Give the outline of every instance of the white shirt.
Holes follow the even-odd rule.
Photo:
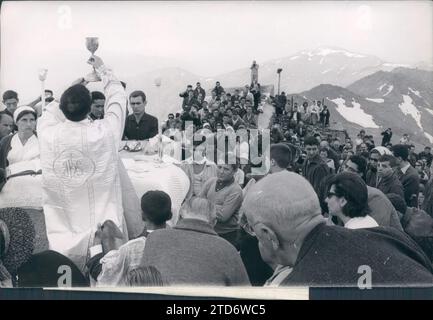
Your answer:
[[[370,228],[377,227],[379,226],[375,220],[369,215],[364,216],[366,217],[360,217],[352,218],[348,221],[345,223],[344,227],[350,229],[357,229]]]
[[[39,149],[39,143],[37,137],[34,135],[31,136],[24,145],[22,143],[17,133],[12,137],[11,142],[11,149],[7,155],[7,159],[10,165],[18,162],[25,161],[30,161],[39,158],[40,154]]]
[[[407,165],[400,169],[403,173],[404,175],[409,168],[410,166],[409,162]]]

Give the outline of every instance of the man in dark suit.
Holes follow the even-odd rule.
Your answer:
[[[296,106],[292,109],[294,110],[290,112],[289,117],[291,123],[296,123],[297,126],[302,119],[301,117],[302,117],[301,113],[299,111],[297,106]]]
[[[143,91],[135,91],[130,94],[129,100],[133,113],[126,118],[124,133],[124,139],[133,140],[144,140],[152,138],[158,134],[158,121],[156,117],[150,115],[145,112],[145,107],[147,103],[146,96]]]
[[[392,151],[394,155],[397,159],[398,165],[397,174],[403,186],[405,199],[407,206],[412,207],[418,207],[418,199],[420,179],[418,174],[416,170],[412,167],[408,161],[409,151],[407,145],[398,144],[392,147]]]
[[[196,84],[196,88],[194,90],[194,96],[197,100],[199,94],[201,94],[203,99],[207,96],[206,95],[205,91],[201,86],[200,82],[197,82]]]

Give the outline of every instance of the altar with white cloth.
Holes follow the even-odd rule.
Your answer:
[[[188,177],[182,169],[176,165],[179,162],[175,159],[166,155],[159,157],[158,153],[153,152],[152,142],[144,141],[140,141],[141,146],[139,151],[133,152],[122,150],[120,152],[120,157],[130,179],[139,200],[145,192],[152,190],[158,190],[166,192],[170,196],[172,203],[172,208],[173,218],[167,223],[173,227],[177,222],[180,208],[188,192],[190,186],[190,182]],[[134,146],[136,142],[126,141],[122,144]]]

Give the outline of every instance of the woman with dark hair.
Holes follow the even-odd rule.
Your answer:
[[[35,134],[37,114],[33,108],[26,106],[22,106],[15,110],[13,118],[18,130],[15,134],[4,137],[0,142],[0,191],[9,177],[26,174],[27,170],[23,170],[23,162],[36,160],[36,163],[29,166],[29,168],[33,174],[40,169],[40,164],[38,160],[40,155],[38,139]]]

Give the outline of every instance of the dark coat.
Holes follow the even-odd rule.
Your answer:
[[[379,180],[377,187],[380,190],[386,195],[386,194],[393,193],[398,195],[404,199],[404,192],[403,187],[400,181],[395,173],[394,173],[388,177],[383,178]]]
[[[372,187],[377,188],[377,170],[374,170],[371,168],[367,170],[366,177],[366,183],[367,185]]]
[[[417,207],[418,205],[418,198],[420,179],[418,174],[416,170],[411,165],[404,174],[400,176],[400,180],[403,186],[404,192],[404,197],[406,202],[409,207]]]
[[[203,100],[206,96],[205,90],[204,89],[200,87],[201,88],[195,88],[194,91],[194,97],[196,97],[197,98],[199,93],[201,93],[203,98]]]
[[[330,169],[326,163],[321,159],[319,155],[318,155],[312,159],[308,159],[305,163],[303,167],[303,175],[310,183],[313,187],[318,195],[320,191],[320,184],[323,179],[330,174]]]
[[[309,233],[302,244],[298,257],[291,274],[282,282],[283,286],[299,285],[318,286],[340,286],[345,285],[356,287],[361,277],[365,272],[359,271],[360,266],[368,266],[372,271],[371,278],[373,287],[384,285],[433,285],[432,265],[429,259],[417,244],[406,234],[393,228],[381,227],[352,230],[337,226],[327,226],[321,223]]]

